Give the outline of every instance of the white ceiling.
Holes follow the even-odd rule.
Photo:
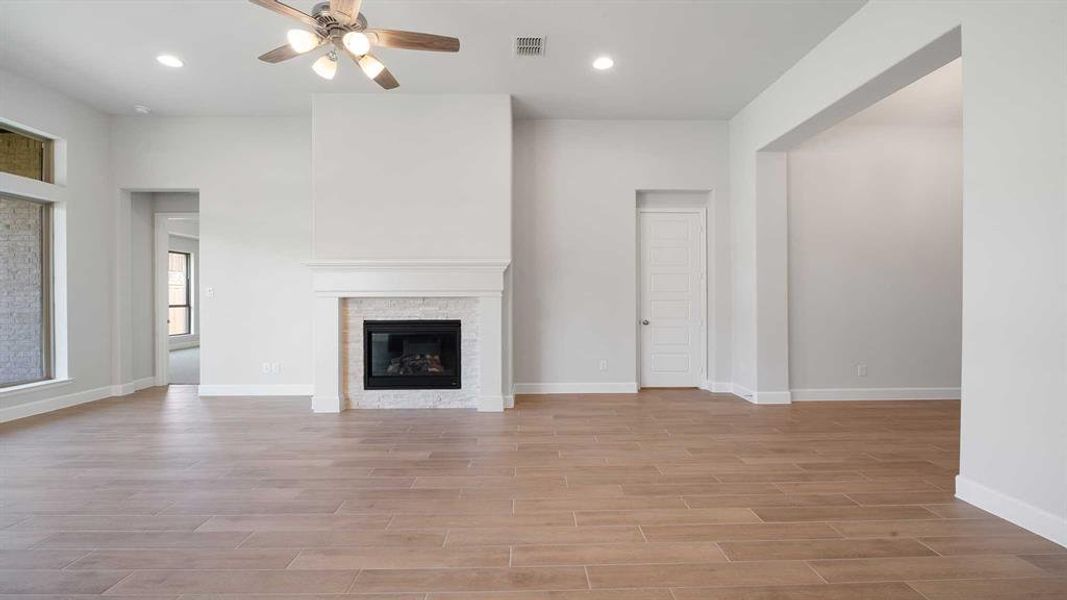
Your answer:
[[[363,12],[372,26],[454,35],[462,39],[462,52],[454,55],[383,49],[376,52],[402,84],[399,91],[411,93],[513,93],[517,116],[529,118],[628,118],[671,119],[729,118],[852,14],[866,0],[364,0]],[[143,104],[163,115],[299,114],[309,112],[311,93],[332,92],[384,93],[347,63],[333,82],[322,81],[309,69],[313,59],[305,56],[277,66],[257,62],[257,55],[283,43],[293,22],[242,0],[0,0],[0,65],[65,92],[113,114],[132,114],[134,105]],[[511,49],[515,36],[545,35],[547,53],[543,58],[515,58]],[[155,56],[166,51],[183,57],[187,67],[176,71],[156,64]],[[601,52],[614,56],[617,66],[610,72],[594,72],[589,63]],[[310,12],[313,0],[291,0],[290,4]]]

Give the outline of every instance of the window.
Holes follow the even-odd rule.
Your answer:
[[[0,171],[23,177],[46,182],[52,182],[52,141],[4,126],[0,126]]]
[[[188,335],[192,333],[191,320],[191,287],[190,283],[191,257],[189,253],[170,251],[168,265],[168,295],[169,301],[168,330],[170,336]]]
[[[8,387],[50,379],[53,371],[52,338],[52,278],[51,209],[49,205],[24,199],[0,196],[0,388]]]

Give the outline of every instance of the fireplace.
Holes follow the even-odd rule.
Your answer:
[[[407,320],[401,321],[365,320],[363,324],[364,372],[364,389],[461,389],[461,326],[459,320]]]
[[[496,412],[511,406],[510,384],[506,379],[504,276],[509,262],[492,260],[374,260],[330,260],[311,263],[313,289],[315,294],[313,327],[314,355],[314,387],[311,408],[318,413],[336,413],[349,409],[423,409],[428,408],[471,409]],[[365,377],[367,356],[365,340],[367,321],[433,321],[447,319],[461,322],[462,335],[457,335],[456,382],[444,389],[367,388],[367,383],[400,382],[388,378],[388,369],[372,382]]]

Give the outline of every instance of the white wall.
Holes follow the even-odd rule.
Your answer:
[[[155,323],[154,265],[155,261],[154,242],[154,212],[153,195],[149,193],[135,193],[131,195],[130,235],[130,309],[127,314],[130,321],[131,343],[127,349],[132,371],[132,379],[137,380],[155,376],[155,349],[154,345]]]
[[[786,347],[786,253],[770,235],[785,218],[784,207],[757,194],[757,152],[797,130],[809,135],[871,102],[954,58],[951,48],[938,43],[959,26],[962,32],[964,80],[963,312],[961,468],[957,491],[959,497],[1067,545],[1067,366],[1067,135],[1067,4],[1028,2],[939,2],[907,3],[872,0],[731,120],[731,170],[737,262],[735,276],[735,377],[773,393],[786,388],[788,362],[757,361],[762,346]]]
[[[168,231],[171,235],[195,239],[199,239],[199,225],[198,218],[186,219],[180,217],[175,219],[168,219],[167,223]],[[157,198],[161,195],[156,194]]]
[[[152,193],[153,208],[155,212],[198,212],[199,208],[199,198],[197,192],[183,191],[160,191]],[[180,225],[176,228],[185,230],[194,235],[198,235],[198,221],[187,221],[191,226],[183,229]]]
[[[789,226],[789,369],[793,399],[959,397],[961,342],[962,130],[958,127],[935,127],[900,124],[864,125],[850,120],[822,133],[788,153]],[[867,366],[867,375],[857,373],[860,364]]]
[[[203,393],[309,394],[312,365],[307,349],[311,347],[311,284],[308,266],[311,244],[311,119],[298,117],[266,117],[258,118],[115,118],[112,149],[116,188],[163,190],[199,190],[201,269],[201,380]],[[279,362],[280,373],[261,373],[262,362]],[[209,287],[215,292],[213,298],[205,294]]]
[[[712,228],[709,236],[712,332],[709,381],[729,381],[729,300],[728,131],[724,122],[558,121],[516,121],[514,165],[515,173],[514,343],[514,374],[517,391],[626,391],[637,382],[636,299],[636,213],[639,190],[709,190],[715,199],[709,211]],[[607,360],[608,370],[599,371],[599,361]]]
[[[511,162],[511,99],[505,95],[316,94],[313,104],[314,254],[317,259],[397,259],[510,258]]]
[[[108,118],[83,104],[0,68],[0,118],[65,139],[62,151],[67,158],[62,185],[48,186],[40,184],[31,188],[50,188],[49,193],[59,199],[66,226],[66,252],[62,259],[66,266],[68,282],[68,343],[70,384],[0,397],[0,420],[111,395],[113,383],[111,373],[111,242],[114,234],[110,171],[108,157],[110,137]],[[20,178],[0,176],[0,193],[20,193]]]
[[[312,215],[312,121],[306,118],[268,117],[260,118],[115,118],[112,149],[117,189],[199,190],[200,225],[201,389],[203,394],[309,394],[312,379],[310,306],[312,300],[310,274]],[[331,156],[349,156],[353,138],[369,141],[367,157],[378,156],[381,163],[363,162],[367,171],[358,177],[351,161],[327,161],[344,171],[340,179],[321,172],[324,195],[339,203],[316,211],[317,215],[333,214],[323,233],[323,250],[319,257],[404,257],[380,253],[382,248],[404,248],[420,258],[509,257],[510,107],[505,96],[468,98],[446,97],[433,105],[450,107],[458,118],[436,138],[436,151],[427,156],[450,155],[454,160],[443,169],[403,154],[410,144],[393,146],[392,155],[384,146],[386,137],[426,135],[426,122],[406,123],[402,114],[393,113],[393,127],[384,129],[378,142],[355,120],[337,138],[331,129],[318,139]],[[426,232],[398,241],[389,219],[414,215],[445,222],[445,235],[418,249],[428,238]],[[501,224],[478,236],[464,235],[473,218]],[[163,194],[157,194],[157,209],[165,212],[187,210]],[[467,154],[454,148],[459,132],[468,133]],[[280,374],[261,373],[262,362],[280,363]],[[477,122],[483,124],[483,138],[469,133]],[[358,206],[358,199],[367,190],[374,201]],[[460,205],[449,222],[442,211]],[[347,108],[352,95],[335,98]],[[397,204],[396,197],[411,199],[414,204]],[[327,230],[338,223],[342,226],[332,237]],[[411,108],[421,115],[434,110]],[[417,105],[430,97],[418,97],[413,100]]]

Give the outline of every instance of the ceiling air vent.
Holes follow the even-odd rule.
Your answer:
[[[524,36],[515,38],[515,56],[543,56],[545,42],[544,37],[538,36]]]

